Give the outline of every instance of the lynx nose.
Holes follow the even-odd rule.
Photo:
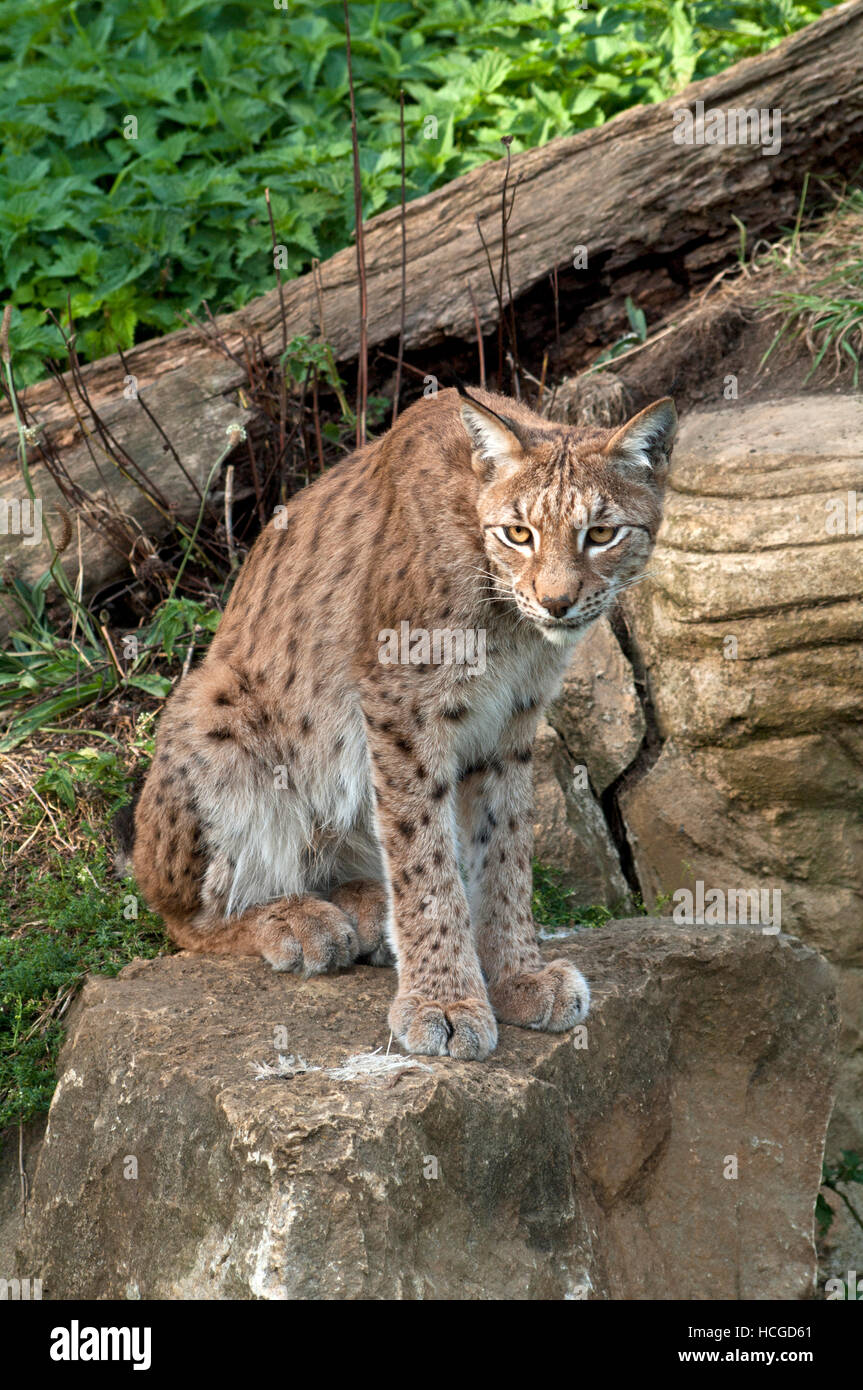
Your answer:
[[[567,595],[552,596],[538,595],[539,602],[553,618],[559,618],[563,617],[574,602],[574,597]]]

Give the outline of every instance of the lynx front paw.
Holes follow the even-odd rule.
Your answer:
[[[366,880],[355,880],[344,884],[331,893],[330,901],[348,915],[355,926],[359,942],[359,958],[364,963],[376,966],[388,967],[395,963],[395,957],[385,937],[385,931],[388,908],[387,895],[383,884]]]
[[[559,1032],[568,1030],[587,1016],[590,998],[588,985],[581,973],[567,961],[557,959],[538,971],[509,977],[489,986],[489,995],[498,1019],[503,1022],[543,1031]]]
[[[301,972],[305,977],[345,968],[355,963],[360,950],[360,942],[353,922],[347,914],[329,902],[313,898],[286,901],[268,910],[260,929],[261,953],[276,971]]]
[[[428,1055],[447,1055],[460,1060],[483,1060],[495,1048],[497,1041],[497,1028],[493,1012],[486,1000],[479,998],[466,998],[448,1003],[431,1000],[415,992],[396,996],[390,1010],[389,1023],[396,1037],[407,1052]]]

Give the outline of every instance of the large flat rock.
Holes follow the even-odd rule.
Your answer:
[[[814,1286],[813,1212],[831,1096],[837,1018],[831,967],[814,951],[790,938],[750,928],[688,928],[643,918],[572,937],[545,949],[577,961],[594,987],[593,1011],[581,1033],[549,1036],[503,1026],[499,1048],[486,1064],[423,1058],[402,1069],[367,1073],[347,1058],[387,1046],[386,1011],[395,975],[368,967],[309,981],[273,974],[261,961],[179,955],[131,965],[114,980],[90,979],[72,1012],[46,1135],[35,1164],[26,1223],[0,1253],[3,1270],[42,1277],[44,1297],[348,1299],[803,1298]]]
[[[863,1144],[863,1034],[855,1008],[863,976],[863,521],[863,398],[823,392],[771,402],[733,403],[685,416],[676,442],[662,526],[651,565],[653,580],[624,596],[632,644],[647,675],[651,715],[661,755],[644,761],[620,791],[619,805],[640,889],[649,903],[680,888],[762,888],[782,894],[783,926],[826,954],[840,968],[843,1017],[842,1060],[830,1151]]]

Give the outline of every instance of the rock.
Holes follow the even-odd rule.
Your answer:
[[[629,891],[621,869],[618,853],[601,808],[585,776],[577,777],[567,750],[554,729],[542,720],[534,746],[534,853],[542,863],[558,870],[562,885],[568,888],[573,908],[600,905],[619,908],[631,906]]]
[[[840,1279],[845,1287],[845,1293],[841,1292],[835,1284],[827,1292],[833,1297],[846,1297],[853,1278],[858,1302],[863,1292],[863,1232],[850,1213],[846,1201],[860,1214],[861,1207],[859,1184],[839,1184],[839,1192],[822,1187],[822,1196],[834,1215],[827,1232],[819,1235],[817,1244],[819,1259],[819,1289],[823,1291],[827,1280]]]
[[[675,448],[662,528],[651,566],[655,579],[625,596],[626,615],[640,664],[646,669],[661,757],[621,790],[620,805],[641,888],[650,902],[698,880],[722,889],[767,887],[781,891],[783,926],[819,948],[845,972],[863,967],[863,526],[857,523],[858,497],[863,504],[863,399],[833,394],[746,405],[736,403],[685,417]],[[845,1019],[836,1121],[846,1146],[863,1145],[863,1042],[857,1022]],[[849,983],[842,998],[860,997]]]
[[[836,1028],[833,974],[820,955],[792,939],[743,928],[690,929],[641,918],[551,944],[545,951],[577,961],[593,985],[594,1009],[581,1033],[552,1036],[503,1026],[498,1050],[483,1064],[424,1058],[370,1072],[347,1059],[386,1046],[386,1008],[394,986],[393,972],[360,967],[346,975],[309,980],[274,974],[261,960],[178,955],[130,965],[116,979],[90,978],[73,1008],[45,1138],[34,1169],[26,1224],[0,1254],[3,1271],[42,1278],[43,1298],[366,1299],[805,1298],[815,1284],[813,1214],[829,1107]],[[256,1075],[281,1054],[283,1075]]]
[[[600,795],[635,760],[644,739],[646,724],[630,664],[625,657],[607,619],[603,618],[593,626],[577,645],[559,697],[548,710],[548,721],[563,739],[574,766],[586,767],[593,790]]]
[[[621,802],[639,881],[650,902],[684,888],[691,890],[699,879],[706,887],[779,891],[783,927],[804,935],[815,947],[843,965],[863,965],[859,898],[852,889],[842,887],[842,876],[853,873],[855,859],[863,855],[863,843],[858,828],[852,840],[841,813],[820,807],[797,811],[786,805],[781,815],[773,808],[755,808],[728,792],[714,750],[681,750],[670,740],[646,776],[623,793]],[[811,876],[833,886],[828,910],[825,891],[812,886]]]
[[[846,966],[839,969],[838,992],[841,1026],[839,1045],[841,1064],[841,1091],[837,1091],[837,1099],[830,1125],[830,1140],[832,1153],[846,1149],[860,1149],[861,1101],[863,1094],[863,970]],[[863,1259],[858,1267],[863,1276]]]
[[[579,641],[558,699],[550,706],[538,732],[534,753],[535,783],[535,852],[540,861],[559,870],[564,884],[571,889],[573,906],[605,905],[616,911],[632,907],[631,894],[621,866],[620,853],[599,799],[638,756],[647,728],[631,668],[607,619],[602,619]]]

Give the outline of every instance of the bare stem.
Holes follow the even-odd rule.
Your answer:
[[[406,318],[406,278],[407,256],[406,221],[405,135],[404,104],[404,90],[400,94],[400,141],[401,163],[401,249],[402,253],[401,270],[401,309],[398,354],[392,421],[394,424],[398,415],[401,384]]]
[[[478,311],[472,285],[469,281],[468,287],[476,330],[479,368],[479,379],[481,388],[486,389],[486,382],[483,338]]]
[[[287,349],[287,324],[283,285],[276,255],[276,235],[270,197],[269,188],[265,188],[265,195],[270,225],[274,267],[276,275],[280,304],[283,359]],[[279,421],[279,459],[283,460],[285,448],[287,405],[287,389],[285,377],[285,364],[283,360],[280,364]]]
[[[359,287],[359,342],[357,396],[357,425],[356,440],[358,448],[365,445],[368,389],[367,296],[362,209],[362,191],[351,53],[350,30],[347,0],[343,0],[347,66],[350,100],[355,216],[355,229]]]

